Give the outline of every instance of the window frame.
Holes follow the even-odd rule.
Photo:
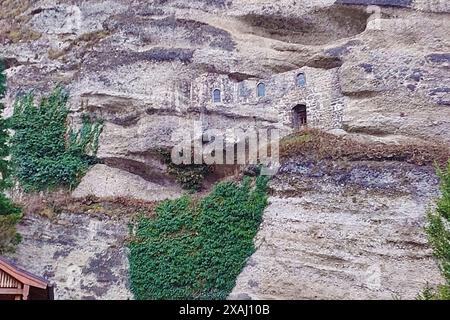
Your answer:
[[[265,83],[261,81],[262,82],[258,82],[256,88],[256,94],[257,98],[261,98],[266,97],[267,93],[266,95],[266,85]],[[263,89],[263,95],[260,95],[260,87],[264,88]]]
[[[298,73],[297,74],[295,79],[296,83],[296,86],[302,88],[306,87],[307,86],[307,82],[306,75],[304,72],[300,72]],[[300,84],[300,81],[299,81],[302,76],[303,82],[302,84]]]
[[[212,91],[212,99],[213,103],[221,103],[222,101],[222,93],[220,89],[218,88],[214,88]],[[215,93],[217,92],[219,93],[218,97],[218,101],[216,101],[216,98]]]

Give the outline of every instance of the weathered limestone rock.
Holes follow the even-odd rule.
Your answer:
[[[276,177],[271,185],[273,193],[263,217],[263,221],[255,241],[257,249],[238,278],[230,298],[238,298],[243,295],[256,299],[413,299],[428,285],[436,285],[443,281],[423,230],[426,211],[437,190],[437,181],[432,168],[423,168],[397,163],[357,163],[349,164],[313,165],[300,162],[290,162],[281,169],[282,174]]]
[[[200,121],[205,129],[246,128],[250,126],[261,128],[281,128],[284,135],[292,129],[292,108],[298,104],[306,104],[310,126],[374,135],[386,135],[450,141],[450,79],[448,69],[450,13],[447,1],[399,0],[365,0],[251,1],[245,0],[223,1],[134,1],[114,0],[89,2],[42,0],[28,3],[20,14],[25,18],[23,27],[40,34],[38,39],[22,41],[3,40],[2,53],[8,63],[8,81],[7,114],[11,114],[12,101],[17,94],[33,88],[38,95],[49,90],[57,83],[63,83],[71,92],[70,106],[74,123],[79,122],[82,111],[106,122],[100,141],[99,157],[109,166],[108,158],[121,163],[138,162],[146,171],[163,166],[150,156],[157,148],[173,146],[172,132],[188,128],[193,120]],[[306,88],[295,88],[295,74],[305,72]],[[220,104],[211,104],[212,90],[221,89],[223,98]],[[261,100],[256,95],[256,84],[265,82],[267,95]]]
[[[128,236],[128,217],[112,217],[100,215],[63,213],[52,219],[34,215],[27,215],[19,225],[18,230],[22,236],[22,240],[13,257],[19,265],[25,266],[32,272],[46,277],[55,287],[55,299],[131,299],[133,294],[129,291],[127,250],[124,242]]]
[[[167,186],[145,180],[141,177],[120,169],[114,168],[101,164],[97,164],[84,176],[81,182],[72,194],[75,197],[83,197],[93,195],[100,197],[120,197],[120,196],[145,200],[150,201],[157,201],[169,198],[176,198],[182,195],[182,190],[175,185]]]
[[[158,157],[158,148],[170,148],[197,120],[206,129],[257,128],[280,128],[283,135],[292,131],[294,106],[306,104],[309,125],[340,133],[357,135],[358,139],[400,144],[416,139],[450,142],[450,2],[446,0],[207,0],[130,1],[126,0],[37,0],[29,2],[17,13],[22,22],[14,37],[3,32],[12,24],[9,18],[0,19],[0,55],[6,60],[8,80],[7,116],[11,114],[15,97],[32,89],[38,97],[58,84],[66,86],[70,92],[71,121],[77,125],[83,112],[105,123],[99,142],[98,156],[104,164],[93,166],[73,195],[122,196],[154,200],[180,195],[180,190],[165,173],[165,167]],[[301,165],[291,167],[292,172],[278,177],[273,184],[274,193],[258,238],[258,249],[239,279],[233,295],[238,297],[267,298],[413,298],[428,280],[433,285],[440,280],[422,231],[425,208],[437,189],[433,173],[417,168],[405,168],[384,164],[379,168],[353,171],[353,176],[342,171],[326,175]],[[125,233],[125,223],[116,225],[102,219],[63,214],[56,222],[28,216],[20,229],[25,238],[16,256],[27,265],[35,265],[35,273],[45,273],[57,282],[57,298],[128,298],[123,249],[110,248]],[[110,235],[91,230],[90,222],[113,229]],[[261,82],[266,84],[266,97],[258,97],[256,87]],[[306,87],[296,85],[296,77],[302,71],[306,77]],[[213,89],[221,89],[221,103],[212,103]],[[110,262],[113,266],[112,274],[101,274]],[[409,190],[402,176],[413,185]],[[82,282],[73,282],[80,273]]]

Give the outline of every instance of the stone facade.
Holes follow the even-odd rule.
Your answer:
[[[293,130],[294,116],[293,108],[298,105],[305,105],[307,113],[307,126],[325,129],[331,129],[340,128],[342,124],[342,115],[344,107],[344,100],[339,85],[337,68],[328,70],[308,67],[298,69],[277,74],[267,78],[259,79],[249,79],[238,81],[226,75],[204,74],[195,79],[190,86],[190,103],[193,108],[199,108],[206,113],[220,113],[224,110],[231,113],[252,117],[256,120],[263,120],[271,122],[287,132]],[[265,86],[265,96],[258,96],[257,87],[261,84]],[[214,90],[220,90],[220,102],[214,101],[213,96]],[[303,75],[305,79],[305,84],[298,84],[298,75]]]

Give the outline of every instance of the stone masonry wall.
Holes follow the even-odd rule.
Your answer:
[[[326,70],[309,67],[305,67],[287,72],[281,73],[265,79],[251,79],[240,81],[235,80],[226,75],[204,74],[194,80],[191,86],[191,104],[194,108],[198,108],[207,114],[224,112],[240,116],[254,117],[254,119],[275,123],[280,127],[289,131],[292,126],[292,108],[299,104],[306,104],[307,110],[308,126],[326,129],[341,128],[342,114],[344,106],[344,99],[340,91],[337,69]],[[257,97],[257,86],[261,83],[265,84],[265,96]],[[221,93],[221,102],[213,103],[213,92],[217,88]],[[306,78],[306,86],[298,86],[297,77],[302,72]]]

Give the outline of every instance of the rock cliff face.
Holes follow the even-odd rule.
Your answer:
[[[22,240],[14,255],[19,264],[25,266],[32,272],[46,277],[55,287],[55,299],[128,299],[132,298],[128,283],[128,262],[125,241],[129,235],[128,224],[129,220],[124,216],[114,218],[104,215],[62,213],[53,219],[35,215],[27,215],[20,224],[18,231],[22,236]]]
[[[322,163],[315,167],[300,160],[287,163],[281,169],[281,173],[272,182],[272,195],[256,240],[257,250],[239,277],[231,298],[246,299],[415,299],[427,284],[432,286],[443,282],[423,230],[425,212],[429,203],[437,193],[436,181],[431,168],[420,168],[400,163],[388,163],[358,162],[350,164]]]
[[[49,90],[58,83],[62,83],[70,89],[74,124],[78,123],[81,111],[106,122],[100,141],[99,157],[109,166],[128,171],[154,183],[152,176],[165,172],[154,153],[158,148],[172,146],[177,132],[182,134],[192,126],[192,121],[201,121],[203,128],[219,129],[237,127],[278,127],[286,133],[292,128],[292,108],[297,104],[306,104],[311,127],[341,128],[351,133],[368,134],[399,139],[405,136],[423,139],[436,139],[450,142],[450,84],[449,69],[450,57],[448,29],[449,1],[397,0],[384,1],[320,0],[296,1],[250,1],[246,0],[188,1],[49,1],[23,1],[20,6],[13,6],[9,0],[2,3],[3,20],[2,53],[8,64],[9,85],[8,104],[22,91],[32,89],[38,94]],[[257,99],[256,84],[265,81],[267,93],[265,99]],[[305,72],[306,84],[304,88],[295,88],[295,74]],[[220,104],[212,103],[212,92],[217,87],[223,92]]]
[[[105,122],[100,138],[98,156],[104,163],[93,167],[73,195],[124,196],[153,200],[177,196],[182,191],[166,173],[157,150],[171,147],[198,121],[204,129],[257,128],[279,128],[283,134],[290,133],[295,125],[293,107],[305,105],[309,126],[339,130],[340,134],[398,144],[408,140],[437,140],[450,144],[450,2],[446,0],[199,0],[133,0],[35,0],[5,1],[0,3],[0,56],[5,57],[8,78],[7,115],[11,114],[15,97],[30,89],[40,96],[60,83],[70,90],[71,123],[75,126],[80,123],[82,112]],[[363,162],[350,170],[321,168],[323,175],[317,177],[303,164],[290,163],[273,183],[273,195],[258,237],[259,248],[238,280],[233,296],[256,298],[413,298],[426,282],[437,283],[439,276],[422,232],[426,205],[436,193],[436,179],[430,170],[391,164],[381,167]],[[18,250],[19,262],[36,266],[34,272],[46,275],[58,283],[57,296],[63,298],[127,298],[124,252],[116,248],[116,240],[126,234],[125,223],[118,226],[111,220],[64,214],[53,229],[51,221],[29,216],[20,228],[25,240]],[[81,282],[68,285],[66,269],[71,268],[87,277]],[[64,239],[66,224],[76,224],[74,239]],[[101,223],[110,233],[94,232],[91,223]],[[257,87],[262,82],[267,95],[258,98]],[[213,90],[220,90],[220,101],[213,102]],[[104,266],[112,264],[114,270],[106,272]],[[298,75],[304,75],[306,82],[299,82]],[[46,242],[40,250],[43,234]],[[42,261],[29,264],[37,257]]]

